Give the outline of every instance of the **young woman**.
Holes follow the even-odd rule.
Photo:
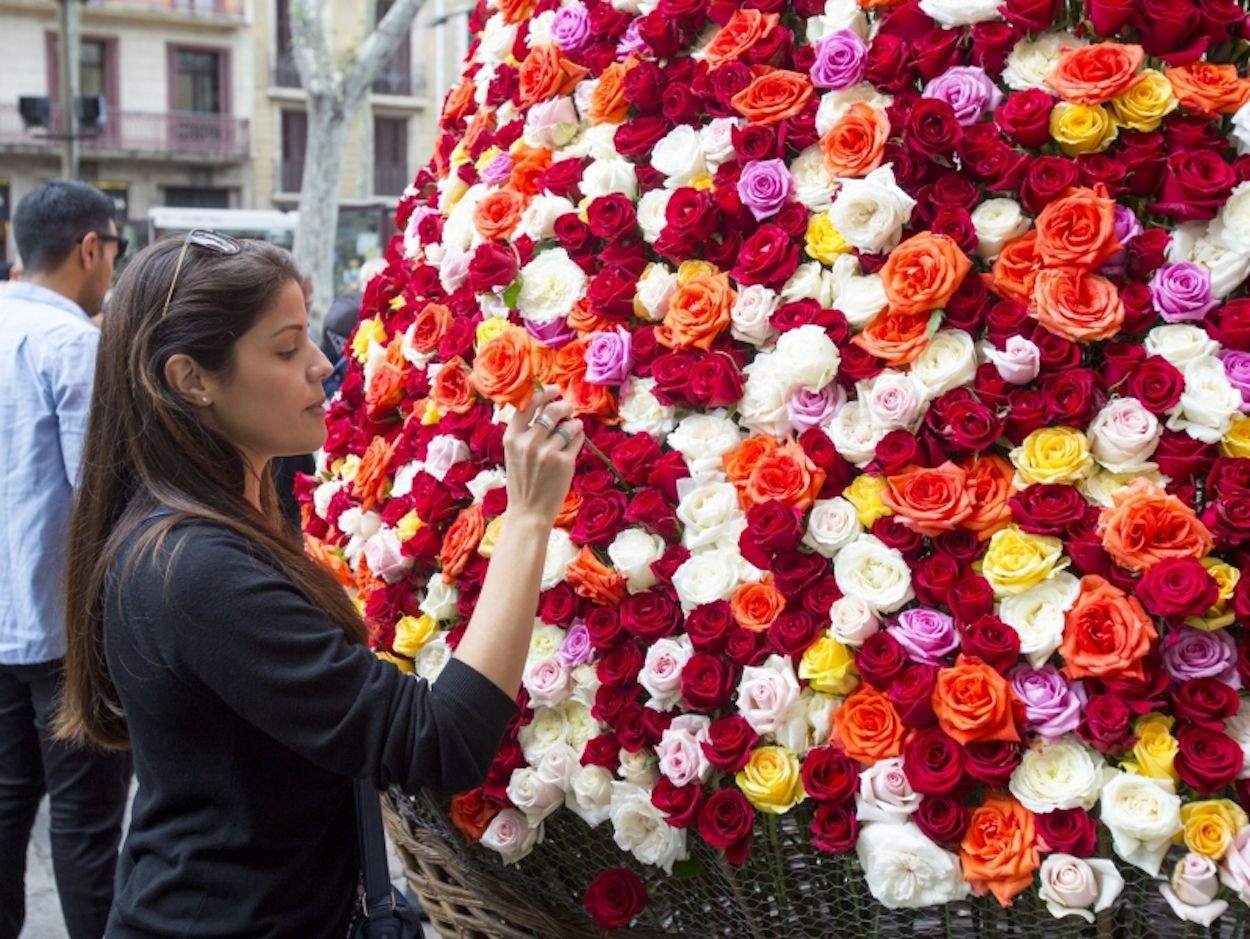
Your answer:
[[[537,602],[546,538],[567,490],[583,435],[569,405],[546,390],[512,420],[504,434],[509,512],[479,603],[454,658],[433,685],[403,674],[365,648],[365,627],[348,597],[329,575],[305,557],[283,528],[267,464],[275,457],[315,451],[325,440],[322,381],[331,366],[312,340],[298,270],[285,250],[194,231],[184,240],[160,241],[135,257],[119,280],[103,327],[86,442],[81,495],[72,518],[68,559],[67,674],[59,733],[106,748],[132,747],[138,786],[107,934],[108,938],[164,936],[343,936],[349,920],[358,868],[351,778],[368,776],[376,785],[458,791],[481,781],[513,712]]]

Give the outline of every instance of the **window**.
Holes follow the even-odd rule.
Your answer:
[[[289,0],[277,0],[275,8],[276,22],[276,44],[272,82],[273,86],[298,88],[302,85],[292,52],[292,39]]]
[[[408,96],[413,93],[411,75],[411,34],[409,30],[403,37],[392,60],[388,63],[373,84],[372,89],[375,93]],[[376,20],[379,23],[393,4],[393,0],[378,0]]]
[[[80,94],[84,96],[108,96],[106,73],[106,45],[103,41],[85,39],[81,40],[80,62]]]
[[[174,51],[175,110],[184,112],[218,114],[223,113],[223,83],[221,53],[207,50],[178,49]]]
[[[302,185],[302,176],[307,135],[307,116],[305,111],[283,109],[281,113],[281,151],[279,175],[279,187],[282,192],[299,192]]]
[[[411,180],[408,169],[407,150],[408,120],[403,118],[374,117],[374,193],[380,195],[401,195]]]
[[[171,207],[204,208],[229,208],[229,190],[223,188],[203,187],[165,187],[165,205]]]

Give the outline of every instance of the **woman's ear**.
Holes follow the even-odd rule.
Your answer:
[[[212,394],[201,368],[190,356],[184,353],[177,353],[166,361],[164,369],[165,380],[171,389],[194,407],[207,407],[212,405]]]

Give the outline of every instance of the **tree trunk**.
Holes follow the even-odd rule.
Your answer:
[[[319,328],[334,295],[333,271],[335,242],[339,212],[339,190],[348,128],[353,107],[328,95],[308,96],[308,138],[299,206],[299,219],[293,251],[312,277],[314,286],[312,314],[315,328]]]

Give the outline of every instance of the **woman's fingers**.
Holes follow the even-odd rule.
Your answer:
[[[525,407],[516,409],[510,422],[510,428],[517,432],[527,429],[531,426],[535,417],[542,409],[546,405],[559,396],[559,388],[555,385],[547,385],[532,395]]]

